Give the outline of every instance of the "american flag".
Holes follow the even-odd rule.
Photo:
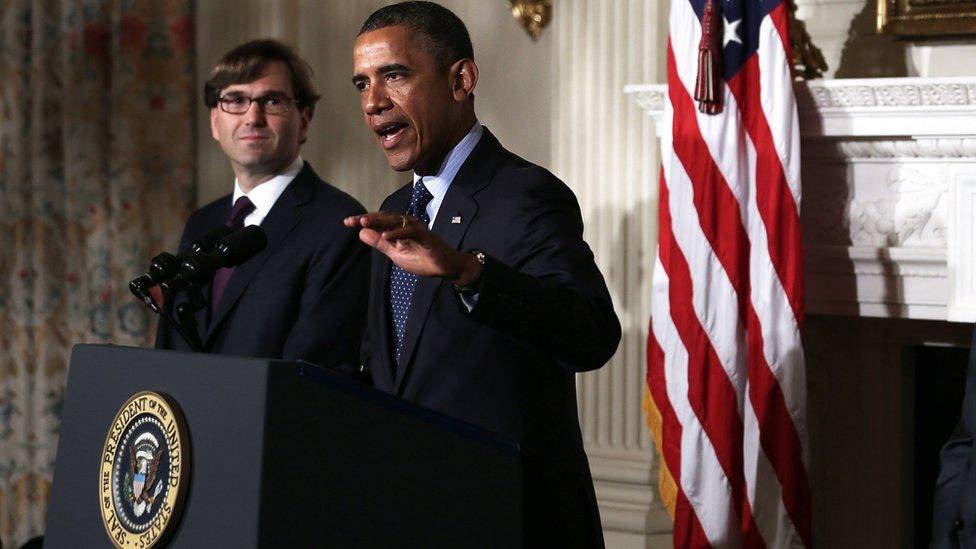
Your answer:
[[[661,459],[661,494],[674,519],[675,547],[786,547],[811,545],[811,512],[807,442],[805,365],[802,351],[803,289],[800,221],[800,167],[798,122],[791,76],[788,5],[785,0],[673,0],[671,8],[667,66],[669,83],[664,115],[659,203],[659,243],[653,277],[651,326],[649,331],[646,411]],[[713,86],[715,103],[696,101],[705,97],[709,85]],[[710,45],[716,58],[705,56]]]

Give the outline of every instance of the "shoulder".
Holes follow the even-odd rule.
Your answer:
[[[411,193],[412,193],[413,182],[410,181],[403,185],[384,199],[379,209],[385,211],[391,210],[396,211],[404,210],[409,203]]]
[[[547,169],[529,161],[503,148],[500,148],[489,187],[505,192],[512,199],[521,203],[529,203],[544,202],[553,205],[564,202],[572,204],[578,209],[578,201],[573,191],[560,179]]]
[[[224,223],[231,209],[230,205],[232,196],[231,194],[227,194],[201,207],[193,212],[187,222],[186,227],[186,231],[190,233],[202,230],[206,231]]]
[[[308,189],[310,193],[310,199],[307,205],[314,213],[344,216],[361,214],[367,212],[362,204],[348,193],[321,179],[307,163],[305,168],[298,175],[291,185],[295,185],[294,191],[300,194]]]

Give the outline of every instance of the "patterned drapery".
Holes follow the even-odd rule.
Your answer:
[[[129,294],[125,283],[144,269],[151,255],[174,244],[193,203],[195,153],[193,107],[195,99],[192,0],[5,0],[0,3],[0,542],[12,548],[43,532],[71,345],[83,342],[146,345],[155,331],[147,309]]]

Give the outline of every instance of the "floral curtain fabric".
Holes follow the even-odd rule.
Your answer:
[[[174,245],[193,203],[195,150],[193,120],[195,99],[192,0],[5,0],[0,3],[0,546],[15,547],[43,531],[58,436],[61,404],[72,344],[81,343],[149,344],[155,325],[146,308],[129,294],[125,283],[146,268],[150,256]]]

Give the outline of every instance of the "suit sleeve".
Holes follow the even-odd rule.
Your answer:
[[[368,248],[360,243],[356,231],[337,224],[338,233],[322,238],[323,244],[311,259],[307,269],[297,318],[283,346],[282,359],[304,359],[351,375],[358,371],[360,343],[364,327],[369,283],[369,259]]]
[[[961,418],[954,431],[940,453],[940,470],[936,484],[933,505],[933,535],[931,547],[936,548],[946,548],[957,547],[956,536],[960,534],[957,530],[957,521],[962,520],[964,497],[976,487],[966,485],[973,477],[971,470],[974,453],[974,423],[976,423],[976,354],[976,332],[974,332],[974,339],[968,367],[966,388]],[[968,517],[971,521],[976,517]]]
[[[488,255],[476,304],[470,312],[472,317],[550,354],[563,367],[572,371],[585,371],[602,367],[615,352],[621,336],[621,329],[604,279],[595,263],[593,254],[583,239],[583,226],[579,206],[573,193],[562,183],[550,176],[525,184],[515,205],[512,219],[507,228],[505,257],[510,263],[504,263]]]

